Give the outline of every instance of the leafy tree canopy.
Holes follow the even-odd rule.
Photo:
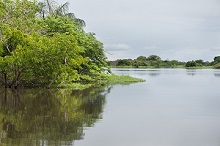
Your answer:
[[[75,17],[73,13],[68,12],[68,3],[59,6],[57,3],[47,0],[43,2],[24,0],[1,0],[0,3],[0,83],[6,87],[17,87],[18,85],[27,86],[61,86],[64,84],[70,84],[76,82],[93,82],[105,76],[102,70],[102,68],[107,66],[106,59],[103,48],[103,44],[96,39],[93,33],[86,33],[82,27],[86,25],[84,21]]]
[[[216,56],[215,58],[214,56],[214,64],[220,63],[220,56]]]
[[[147,59],[151,61],[155,61],[160,60],[162,59],[158,56],[156,55],[150,55]]]

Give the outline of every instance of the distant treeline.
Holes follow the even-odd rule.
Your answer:
[[[109,65],[111,66],[130,67],[137,67],[135,68],[142,67],[146,67],[163,68],[161,67],[168,68],[185,67],[209,67],[220,68],[220,56],[218,56],[214,57],[214,60],[210,62],[208,61],[204,61],[200,59],[198,60],[193,60],[185,62],[180,61],[176,60],[162,60],[159,56],[155,55],[151,55],[147,57],[143,56],[140,56],[135,59],[120,59],[113,61],[109,61]]]

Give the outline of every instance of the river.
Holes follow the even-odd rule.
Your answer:
[[[1,91],[0,102],[0,144],[5,145],[42,145],[40,146],[55,145],[90,146],[220,146],[220,70],[208,69],[119,69],[113,68],[112,72],[119,74],[130,75],[136,77],[145,79],[147,82],[124,85],[118,85],[94,89],[89,89],[82,92],[78,91],[60,90],[36,90],[8,91]]]
[[[147,82],[128,85],[117,85],[112,88],[110,94],[107,95],[107,102],[103,114],[103,119],[98,122],[95,126],[85,131],[85,139],[82,141],[77,141],[76,146],[150,146],[220,146],[220,70],[204,69],[112,69],[113,72],[117,74],[124,74],[146,79]]]

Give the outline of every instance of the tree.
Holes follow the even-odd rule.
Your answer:
[[[47,16],[49,15],[55,17],[63,15],[65,15],[65,14],[68,10],[69,3],[67,2],[59,6],[57,2],[49,0],[44,0],[43,2],[39,2],[38,4],[39,10],[39,14],[43,19]]]
[[[195,60],[195,61],[197,65],[197,66],[201,66],[205,65],[204,61],[200,59],[201,60]]]
[[[46,16],[51,16],[55,18],[58,18],[59,16],[71,18],[75,23],[81,27],[86,25],[85,21],[81,19],[75,17],[75,14],[73,13],[68,12],[69,4],[69,2],[65,2],[64,4],[58,5],[58,3],[54,1],[48,0],[44,0],[44,2],[39,2],[38,4],[39,12],[39,16],[43,18],[44,20]]]
[[[220,63],[218,63],[214,65],[214,68],[219,69],[220,69]]]
[[[188,67],[196,67],[197,65],[195,61],[193,59],[192,61],[188,61],[185,66]]]
[[[9,27],[14,28],[22,31],[29,34],[36,31],[38,28],[37,22],[36,21],[35,16],[38,10],[38,8],[35,1],[21,0],[15,0],[17,1],[9,0],[3,0],[0,2],[1,4],[0,11],[1,13],[0,18],[0,26],[3,27],[6,25],[11,26]],[[4,29],[2,28],[1,28],[2,30]]]
[[[162,59],[158,56],[156,55],[155,55],[150,55],[147,59],[147,60],[152,61],[157,61]]]
[[[212,63],[214,67],[214,68],[219,69],[220,69],[220,56],[216,56],[215,58],[214,56],[214,61]]]
[[[214,56],[214,64],[220,63],[220,56],[216,56],[215,58]]]
[[[131,66],[132,64],[132,60],[130,59],[122,59],[118,61],[117,66]]]
[[[147,58],[144,56],[139,56],[139,58],[138,56],[136,60],[141,61],[147,61]]]
[[[76,82],[95,82],[98,80],[106,77],[102,69],[107,66],[106,58],[104,53],[103,44],[96,39],[93,33],[86,33],[83,29],[82,25],[77,24],[73,17],[70,18],[67,12],[68,2],[58,7],[55,2],[47,0],[42,3],[38,3],[26,0],[5,0],[0,2],[0,50],[0,83],[6,87],[17,87],[18,85],[27,86],[44,86],[48,87],[55,86],[61,86],[64,84],[70,84]],[[40,13],[42,17],[38,17]]]

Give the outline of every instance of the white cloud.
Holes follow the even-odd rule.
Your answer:
[[[132,50],[132,47],[126,44],[104,44],[104,47],[106,51],[125,51]]]

